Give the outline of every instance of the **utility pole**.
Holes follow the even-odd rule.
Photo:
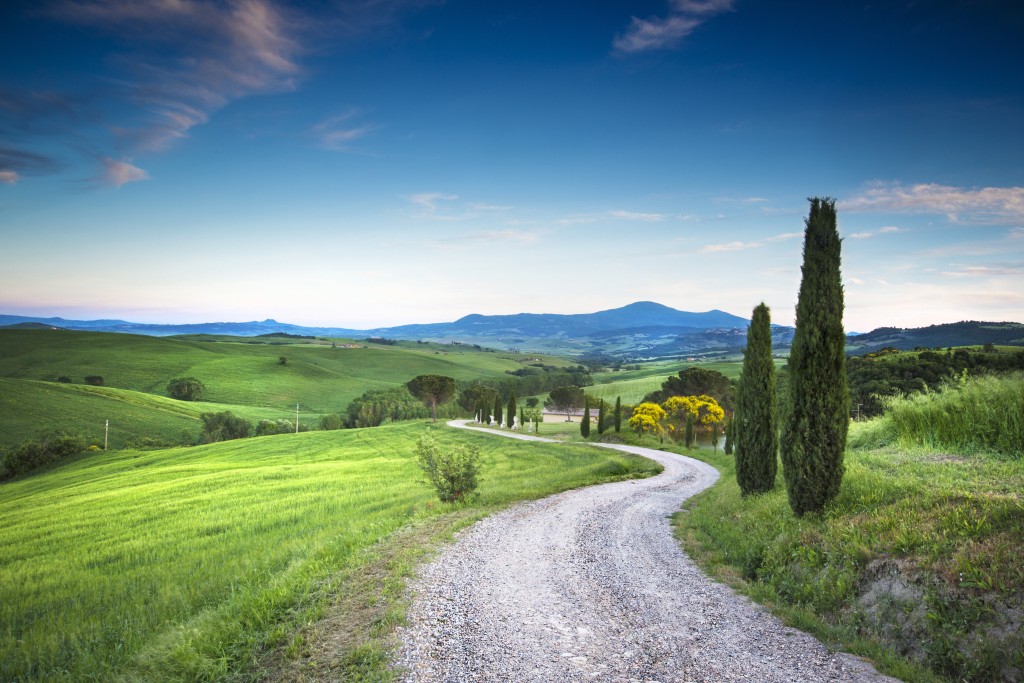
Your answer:
[[[299,432],[299,405],[297,402],[296,407],[296,414],[295,429],[295,433],[298,434]]]
[[[104,447],[104,451],[107,451],[109,432],[109,419],[105,421],[105,430]]]

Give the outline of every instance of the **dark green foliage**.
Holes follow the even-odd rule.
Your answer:
[[[178,400],[189,401],[197,401],[205,388],[204,384],[199,380],[193,377],[180,378],[172,379],[167,386],[167,392],[170,397]]]
[[[843,459],[849,422],[849,396],[847,390],[845,364],[845,338],[842,321],[844,306],[840,268],[842,244],[837,231],[834,199],[813,198],[806,226],[801,283],[796,314],[796,327],[789,360],[789,397],[781,442],[781,451],[790,506],[797,516],[820,511],[838,494],[844,472]]]
[[[454,396],[456,389],[455,378],[439,375],[419,375],[410,380],[406,385],[410,393],[430,408],[433,421],[436,422],[438,405],[446,403]]]
[[[585,401],[585,407],[582,421],[580,427],[581,436],[587,439],[590,435],[590,410],[589,401]]]
[[[287,357],[281,356],[280,356],[278,360],[278,364],[281,365],[286,365],[287,363]]]
[[[102,376],[94,375],[89,375],[84,378],[85,383],[89,385],[96,386],[104,386],[104,379]]]
[[[736,400],[735,420],[738,431],[735,445],[737,481],[743,495],[764,493],[773,489],[776,476],[778,445],[778,413],[776,391],[776,375],[773,361],[769,308],[762,302],[754,310],[747,336],[747,342]]]
[[[621,401],[621,397],[617,397],[616,399],[614,411],[614,432],[619,433],[621,429],[622,407]]]
[[[552,389],[546,402],[545,405],[552,408],[557,412],[562,412],[569,415],[578,410],[583,406],[585,397],[584,390],[578,386],[565,386]]]
[[[84,451],[88,448],[86,441],[81,437],[60,432],[43,437],[36,441],[25,442],[9,450],[0,457],[0,479],[5,479],[29,472],[56,461]]]
[[[519,396],[532,396],[549,392],[556,387],[567,386],[589,386],[593,384],[593,380],[589,372],[582,366],[564,368],[537,363],[512,371],[507,371],[504,377],[489,377],[459,384],[460,388],[474,384],[485,384],[504,396],[514,391]]]
[[[425,404],[415,399],[403,386],[389,389],[368,391],[350,403],[347,409],[347,419],[346,426],[352,428],[375,427],[387,422],[425,418],[431,415]]]
[[[725,428],[725,438],[724,451],[726,455],[733,455],[734,447],[734,433],[735,429],[733,416],[729,415],[726,419]]]
[[[478,485],[479,463],[479,449],[475,446],[467,444],[458,444],[444,451],[428,431],[417,440],[417,464],[427,477],[427,482],[434,486],[439,498],[443,502],[458,502],[466,499],[474,492]]]
[[[711,428],[711,440],[714,450],[717,451],[717,447],[719,440],[719,428],[718,423],[712,423]]]
[[[605,401],[600,398],[597,422],[597,427],[598,435],[601,435],[607,428],[605,420]]]
[[[485,408],[493,404],[494,398],[498,393],[496,389],[479,383],[474,383],[461,388],[456,402],[465,411],[474,411],[478,413],[482,403]]]
[[[204,413],[200,415],[203,425],[201,436],[201,442],[205,444],[249,437],[252,430],[252,424],[244,419],[235,415],[230,411],[223,411],[214,413]]]
[[[966,368],[970,376],[986,374],[1001,374],[1024,370],[1024,351],[1001,352],[993,353],[964,348],[942,350],[900,351],[893,348],[883,348],[864,355],[848,357],[846,362],[847,376],[853,414],[862,417],[873,417],[883,414],[883,397],[901,394],[908,395],[926,390],[937,391],[944,382],[953,377],[959,377]]]
[[[72,381],[71,377],[63,375],[62,375],[57,378],[57,382],[62,383],[72,383]]]
[[[693,447],[695,442],[695,433],[692,415],[688,411],[685,419],[684,438],[685,446],[689,448]]]
[[[295,422],[289,419],[280,418],[275,420],[263,419],[259,420],[255,429],[255,436],[261,436],[295,433],[296,429]],[[308,427],[300,422],[299,427],[300,432],[309,431]]]
[[[517,413],[516,399],[514,391],[512,392],[509,398],[506,411],[508,427],[511,428]]]
[[[644,397],[643,402],[662,403],[674,396],[692,396],[707,395],[713,397],[724,410],[731,410],[734,406],[734,394],[731,381],[720,372],[695,366],[680,371],[677,376],[667,378],[660,390],[651,393]]]
[[[539,404],[539,398],[535,396],[531,396],[526,399],[526,407],[531,408],[536,408]]]
[[[494,424],[501,426],[503,422],[503,407],[500,395],[496,395],[494,400],[493,413],[493,418]]]
[[[322,416],[320,423],[320,430],[334,430],[343,429],[345,426],[344,418],[339,414],[330,414]]]

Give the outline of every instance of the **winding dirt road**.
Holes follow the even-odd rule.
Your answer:
[[[719,477],[715,469],[696,460],[659,451],[629,446],[603,445],[656,460],[666,470],[656,477],[584,488],[519,505],[481,521],[463,533],[430,564],[424,566],[412,587],[414,598],[407,627],[400,631],[401,648],[396,665],[404,671],[404,681],[644,681],[675,682],[694,681],[894,681],[875,672],[869,664],[850,655],[831,653],[813,637],[787,627],[753,603],[701,574],[672,537],[668,518],[689,497],[711,485]],[[490,432],[507,438],[536,439],[522,434]],[[450,426],[465,428],[467,423],[455,420]]]

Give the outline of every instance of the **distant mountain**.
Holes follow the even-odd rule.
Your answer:
[[[868,333],[847,337],[847,352],[858,355],[882,348],[890,347],[902,350],[912,350],[916,348],[945,348],[953,346],[981,345],[986,344],[1024,346],[1024,324],[1013,322],[996,322],[962,321],[957,323],[941,324],[918,328],[900,328],[888,327],[878,328]]]
[[[625,359],[671,358],[711,353],[736,353],[745,346],[748,320],[719,310],[690,313],[652,302],[636,302],[627,306],[585,314],[561,314],[469,315],[452,322],[407,325],[363,330],[345,328],[297,326],[268,319],[263,321],[160,325],[113,320],[84,321],[0,315],[0,326],[42,327],[139,334],[153,336],[190,335],[228,335],[252,337],[273,334],[360,339],[378,337],[391,339],[465,343],[501,349],[516,349],[574,355],[605,355]],[[962,322],[921,328],[881,328],[865,334],[848,336],[847,350],[851,353],[862,353],[887,346],[905,349],[983,344],[1024,345],[1024,326],[1019,323]],[[785,354],[792,341],[793,327],[772,325],[773,350]]]
[[[31,324],[78,330],[113,332],[159,336],[209,334],[247,336],[258,336],[276,333],[355,338],[382,337],[403,340],[455,341],[507,349],[514,348],[574,354],[605,354],[631,358],[640,356],[684,354],[707,348],[735,349],[745,343],[746,319],[718,310],[703,312],[685,312],[653,302],[637,302],[623,307],[586,314],[523,314],[490,316],[473,314],[448,323],[418,324],[363,330],[345,328],[296,326],[271,320],[231,323],[226,322],[171,325],[136,323],[120,320],[97,320],[89,321],[0,315],[0,327]]]

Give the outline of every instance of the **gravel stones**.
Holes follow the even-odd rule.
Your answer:
[[[604,445],[657,460],[666,470],[656,477],[578,489],[513,507],[473,525],[422,570],[410,587],[414,597],[406,627],[399,630],[400,648],[395,664],[406,682],[536,681],[699,682],[891,681],[859,658],[831,652],[812,637],[788,627],[745,598],[703,576],[672,537],[668,518],[687,498],[711,485],[719,475],[711,466],[682,456],[629,446]]]

